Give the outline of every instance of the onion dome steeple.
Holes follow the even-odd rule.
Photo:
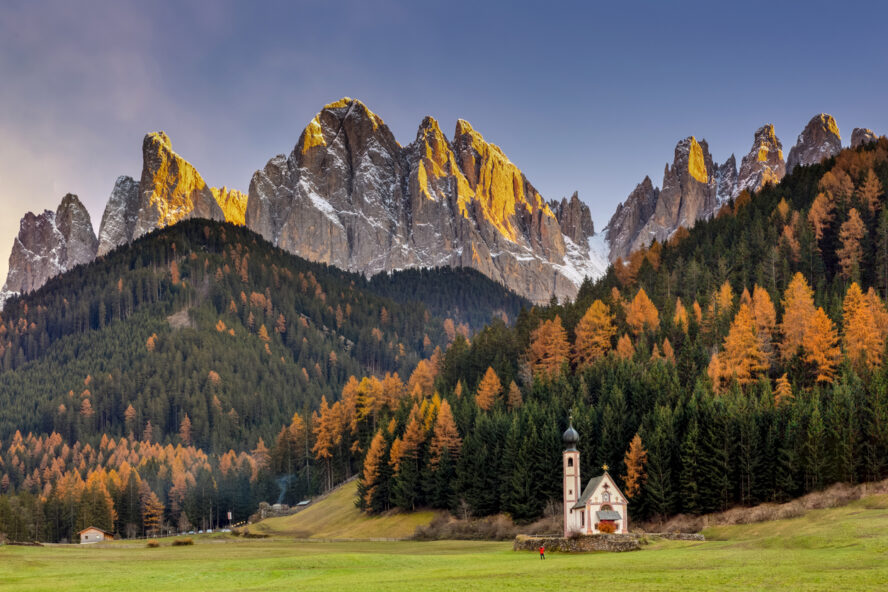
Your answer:
[[[576,450],[576,446],[579,440],[579,434],[574,428],[572,424],[572,416],[570,416],[569,421],[569,425],[568,429],[564,432],[562,437],[564,445],[566,450]]]

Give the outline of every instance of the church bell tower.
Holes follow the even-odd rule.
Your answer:
[[[564,526],[564,536],[568,537],[573,531],[581,531],[583,526],[579,518],[582,512],[571,510],[581,494],[580,465],[580,454],[576,446],[579,439],[579,435],[572,425],[572,416],[570,417],[568,429],[563,434],[563,441],[565,448],[563,454],[563,504]]]

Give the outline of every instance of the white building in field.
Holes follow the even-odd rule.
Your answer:
[[[572,422],[563,435],[565,449],[563,453],[563,496],[564,518],[564,536],[567,537],[574,533],[587,534],[596,534],[605,530],[617,533],[628,533],[627,499],[618,487],[605,466],[603,474],[591,479],[581,492],[580,454],[576,446],[580,436],[572,426]]]
[[[109,541],[114,539],[113,534],[93,526],[91,526],[78,533],[80,537],[80,543],[82,544],[95,543],[105,541]]]

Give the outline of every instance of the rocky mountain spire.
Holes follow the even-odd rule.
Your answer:
[[[614,262],[618,257],[626,258],[631,253],[632,245],[637,243],[639,233],[653,214],[656,207],[660,191],[653,184],[650,177],[646,176],[642,182],[637,185],[624,202],[618,205],[605,230],[606,239],[610,247],[609,259]]]
[[[550,202],[550,206],[554,213],[564,235],[570,238],[577,244],[582,244],[595,234],[591,213],[588,206],[578,198],[578,192],[574,192],[569,199],[563,198],[560,203],[555,201]]]
[[[842,147],[839,129],[834,118],[830,115],[822,113],[812,118],[798,137],[796,145],[791,148],[786,163],[786,174],[791,173],[796,166],[816,164],[827,158],[834,156],[840,152]]]
[[[102,256],[116,247],[132,240],[139,211],[140,201],[139,183],[129,176],[120,176],[116,180],[103,214],[100,226],[98,239],[99,243],[97,255]]]
[[[224,220],[224,214],[204,180],[193,166],[173,151],[170,139],[163,131],[147,134],[143,141],[143,169],[139,185],[140,193],[140,204],[132,239],[136,238],[152,230],[170,225],[187,218],[196,217]]]
[[[753,192],[757,191],[767,183],[777,183],[782,179],[786,171],[782,150],[782,145],[777,137],[772,124],[765,124],[754,133],[754,141],[749,153],[743,157],[733,195],[735,198],[743,189]]]
[[[3,292],[8,293],[23,293],[35,290],[41,286],[49,279],[80,264],[88,263],[95,258],[98,243],[88,212],[76,195],[66,194],[55,212],[47,210],[37,215],[29,211],[21,220],[19,233],[14,242],[9,261],[9,269]]]
[[[851,148],[857,148],[878,140],[878,135],[868,128],[854,128],[851,137]]]

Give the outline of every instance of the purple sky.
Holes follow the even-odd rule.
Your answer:
[[[888,10],[885,2],[609,2],[600,7],[591,2],[351,2],[45,2],[0,0],[0,249],[0,279],[5,278],[8,253],[24,212],[55,208],[65,192],[77,193],[90,210],[96,232],[112,184],[119,174],[140,175],[142,138],[146,132],[164,129],[177,151],[196,166],[210,185],[247,189],[252,172],[277,153],[289,153],[306,123],[325,104],[346,95],[359,98],[386,121],[402,145],[412,141],[423,115],[433,115],[450,136],[457,118],[467,119],[486,139],[500,145],[548,200],[578,191],[591,208],[597,230],[603,227],[616,206],[647,173],[659,185],[677,140],[689,135],[707,139],[716,161],[748,152],[756,127],[772,121],[787,153],[809,117],[822,111],[835,115],[846,144],[854,127],[869,127],[881,134],[888,132],[888,57],[883,32]]]

